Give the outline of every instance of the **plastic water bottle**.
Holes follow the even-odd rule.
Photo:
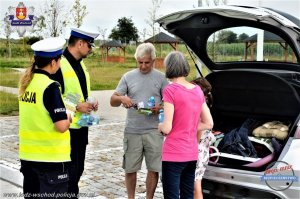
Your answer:
[[[100,120],[100,117],[96,115],[91,114],[89,120],[89,121],[91,125],[95,125],[99,124]]]
[[[158,115],[159,121],[159,123],[163,123],[164,119],[164,111],[165,110],[161,109],[159,111],[159,117]]]
[[[82,114],[80,118],[77,123],[78,125],[84,127],[82,126],[86,127],[99,124],[100,121],[100,117],[95,113],[97,112],[93,111],[89,114]],[[94,103],[93,104],[97,103],[97,100],[93,97],[89,97],[86,101],[90,103]]]
[[[154,96],[152,96],[148,99],[147,106],[148,104],[148,108],[156,107],[155,106],[155,100]]]
[[[89,114],[88,115],[87,122],[89,126],[99,124],[100,120],[100,117],[95,113],[97,112],[93,111]],[[95,97],[88,97],[86,101],[90,103],[95,104],[97,103],[97,101]]]
[[[99,124],[100,120],[100,118],[101,117],[90,114],[82,114],[82,115],[78,121],[77,124],[80,126],[84,126],[86,127]]]
[[[158,117],[160,125],[162,122],[163,124],[164,118],[164,110],[162,109],[159,110],[159,114]],[[163,135],[164,135],[164,141],[166,139],[165,134],[163,132],[159,132]]]
[[[82,114],[80,118],[77,123],[79,126],[84,126],[84,127],[88,126],[88,116],[89,118],[88,114]]]

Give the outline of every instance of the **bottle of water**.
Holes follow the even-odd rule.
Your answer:
[[[80,118],[77,123],[78,125],[83,127],[86,126],[87,126],[87,114],[82,114]]]
[[[89,115],[87,114],[82,114],[80,118],[77,123],[79,126],[86,127],[90,125],[88,125]]]
[[[147,101],[148,108],[152,108],[155,107],[155,100],[154,96],[152,96],[148,99],[148,103]]]
[[[95,111],[93,111],[89,114],[82,114],[80,118],[77,123],[79,126],[86,127],[99,124],[100,121],[100,117],[97,115]],[[97,103],[97,100],[93,97],[89,97],[86,101],[90,103]]]
[[[159,123],[163,123],[164,119],[164,111],[165,110],[161,109],[159,111],[159,117],[158,115],[159,121]]]
[[[87,123],[90,127],[91,125],[95,125],[99,124],[100,120],[99,114],[98,116],[95,111],[93,111],[89,114],[88,115],[87,119]],[[90,103],[95,104],[97,103],[97,101],[95,97],[88,97],[86,101]]]
[[[82,114],[82,115],[78,121],[77,124],[80,126],[82,126],[86,127],[99,124],[100,120],[100,117],[96,115],[90,114]]]

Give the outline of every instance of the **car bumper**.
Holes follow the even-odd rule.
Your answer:
[[[260,198],[284,198],[288,199],[299,198],[300,192],[299,182],[293,182],[291,186],[284,190],[279,191],[271,189],[266,183],[265,181],[261,181],[261,178],[264,174],[264,172],[256,172],[240,170],[223,168],[219,167],[209,166],[206,171],[202,182],[203,192],[206,198],[251,198],[255,199]],[[299,177],[299,171],[294,173]]]

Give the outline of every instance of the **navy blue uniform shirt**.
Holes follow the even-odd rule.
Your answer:
[[[51,84],[45,89],[43,96],[43,102],[45,107],[49,113],[51,118],[53,122],[54,123],[58,121],[67,119],[66,109],[62,99],[59,87],[61,85],[57,82],[55,82]],[[35,69],[34,72],[35,73],[43,74],[49,77],[49,79],[51,75],[47,72],[43,70],[39,69]],[[55,111],[55,110],[59,110],[60,111]]]

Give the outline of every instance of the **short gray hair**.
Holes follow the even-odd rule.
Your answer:
[[[169,78],[184,77],[182,76],[186,77],[189,75],[190,69],[189,63],[187,61],[183,53],[182,53],[178,51],[174,51],[170,53],[169,53],[164,60],[164,64],[166,68],[166,77]]]
[[[151,59],[154,60],[156,57],[155,48],[153,44],[151,43],[143,43],[138,46],[134,55],[135,59],[137,60],[138,58],[142,58],[146,55],[151,55]]]

